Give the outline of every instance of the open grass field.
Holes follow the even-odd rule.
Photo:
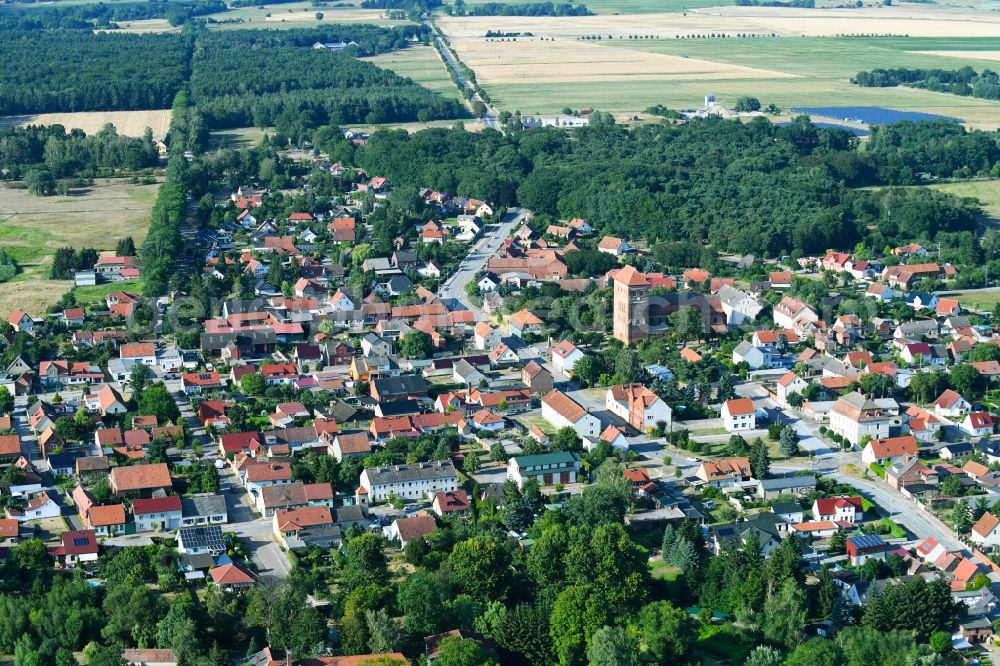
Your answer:
[[[98,132],[107,123],[114,125],[119,135],[141,137],[148,126],[152,131],[154,138],[161,138],[165,136],[169,127],[170,117],[170,109],[160,110],[92,112],[54,113],[0,117],[0,128],[15,125],[48,125],[61,124],[68,130],[78,127],[89,135]]]
[[[218,149],[224,146],[232,148],[250,148],[257,145],[263,138],[265,134],[269,133],[273,135],[273,128],[244,127],[215,131],[211,132],[209,142],[211,149]]]
[[[144,19],[146,20],[124,21],[119,23],[119,29],[113,32],[133,33],[135,34],[154,33],[165,33],[180,32],[181,28],[178,26],[172,26],[167,19]]]
[[[948,294],[949,297],[956,298],[962,306],[966,308],[980,311],[991,312],[1000,301],[1000,291],[965,291],[963,292],[953,292]]]
[[[985,214],[1000,224],[1000,182],[993,180],[975,180],[977,181],[953,182],[932,184],[926,187],[962,197],[973,197],[978,199],[982,205]]]
[[[11,282],[0,284],[0,311],[8,311],[15,307],[28,308],[32,314],[40,314],[72,286],[70,282],[47,280],[54,250],[60,247],[92,247],[100,251],[113,250],[118,238],[131,235],[138,245],[146,235],[150,214],[159,186],[131,185],[120,181],[101,179],[90,189],[73,191],[69,196],[35,197],[23,189],[17,189],[8,184],[0,185],[0,247],[17,261],[22,271]]]
[[[421,45],[412,47],[399,51],[380,54],[376,56],[363,59],[390,70],[448,98],[461,100],[456,84],[450,78],[446,66],[442,61],[435,48]]]

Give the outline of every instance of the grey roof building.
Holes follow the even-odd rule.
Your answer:
[[[446,492],[458,490],[457,472],[451,460],[371,468],[364,469],[360,477],[360,487],[367,495],[368,501],[373,503],[382,501],[390,495],[406,499],[415,499],[424,496],[431,497],[438,492]]]

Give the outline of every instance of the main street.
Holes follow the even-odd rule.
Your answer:
[[[475,245],[471,247],[469,252],[449,278],[444,281],[439,289],[439,296],[449,307],[453,308],[460,303],[459,309],[465,309],[474,312],[479,319],[487,318],[481,309],[470,301],[465,291],[465,285],[475,278],[476,274],[483,270],[489,258],[496,253],[515,227],[524,222],[531,215],[529,210],[522,208],[511,208],[500,222],[492,228],[488,226],[483,238]]]

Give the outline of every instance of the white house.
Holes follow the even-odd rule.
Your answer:
[[[994,418],[989,412],[980,411],[967,413],[959,428],[965,433],[974,437],[983,437],[993,434]]]
[[[755,370],[764,367],[765,363],[765,356],[763,348],[755,346],[747,341],[742,341],[733,349],[732,356],[732,360],[734,364],[745,362],[750,369]]]
[[[473,415],[470,422],[473,429],[485,433],[493,433],[505,429],[504,419],[488,410],[483,409]]]
[[[831,430],[835,433],[840,435],[851,443],[857,445],[866,436],[876,439],[887,438],[892,420],[892,415],[889,410],[884,409],[858,392],[853,392],[838,399],[831,410],[830,415]]]
[[[496,347],[501,341],[501,335],[499,330],[491,326],[485,320],[477,323],[474,329],[474,345],[475,349],[482,351],[490,350]]]
[[[947,389],[934,401],[934,410],[939,416],[952,417],[961,417],[971,412],[972,406],[967,400],[954,390]]]
[[[601,430],[600,420],[588,412],[571,398],[557,389],[553,389],[542,398],[542,415],[555,429],[569,427],[574,429],[581,438],[588,437],[594,439],[599,437]]]
[[[330,304],[335,311],[352,311],[356,308],[354,302],[342,291],[338,289],[330,300]]]
[[[512,457],[508,462],[507,471],[507,478],[514,482],[519,488],[523,487],[524,482],[530,478],[534,478],[540,486],[546,486],[558,483],[575,483],[580,469],[580,458],[573,452],[561,451],[535,455],[519,456]]]
[[[718,292],[722,308],[726,316],[728,327],[734,327],[747,322],[752,322],[764,307],[757,300],[750,295],[738,289],[724,284]]]
[[[894,459],[906,456],[916,456],[918,452],[918,444],[913,434],[903,436],[880,439],[872,439],[867,443],[862,451],[862,460],[866,465],[877,464],[883,466],[890,464]]]
[[[360,477],[360,488],[365,492],[370,503],[377,503],[385,500],[391,495],[404,499],[418,499],[425,496],[429,499],[438,492],[450,492],[458,489],[457,472],[452,462],[448,460],[435,462],[388,466],[364,469]]]
[[[795,330],[799,330],[801,322],[818,322],[819,316],[813,308],[802,302],[790,297],[785,297],[773,308],[773,319],[776,326],[780,328],[790,328]]]
[[[494,274],[487,272],[477,281],[477,285],[480,291],[484,293],[495,290],[500,284],[500,279]]]
[[[777,381],[775,391],[778,402],[785,407],[790,406],[788,400],[792,394],[798,394],[801,396],[804,390],[810,384],[791,371],[788,371]]]
[[[656,393],[641,384],[634,383],[630,384],[612,386],[607,389],[605,397],[605,407],[612,413],[620,417],[641,433],[646,433],[656,427],[658,423],[664,424],[664,429],[669,429],[672,419],[672,409]]]
[[[971,541],[982,546],[988,546],[990,547],[1000,545],[1000,519],[995,516],[990,512],[986,512],[981,517],[974,525],[971,530],[970,537]]]
[[[858,496],[847,496],[843,497],[820,498],[813,501],[812,514],[814,521],[836,521],[852,523],[863,521],[863,505],[862,498]]]
[[[567,340],[563,340],[552,348],[552,354],[551,358],[553,366],[562,373],[568,375],[572,372],[573,368],[577,361],[584,357],[584,353],[572,343]]]
[[[728,400],[724,403],[721,413],[726,431],[729,432],[740,432],[753,430],[756,428],[755,415],[755,408],[750,398],[739,398]]]
[[[28,500],[23,510],[10,510],[9,515],[19,522],[59,517],[61,514],[60,506],[51,499],[47,493],[43,491]]]
[[[146,499],[136,499],[132,502],[131,511],[135,525],[136,531],[168,531],[182,527],[183,512],[181,498],[177,496],[166,496],[166,497]]]

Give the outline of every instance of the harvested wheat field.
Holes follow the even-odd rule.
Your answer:
[[[8,313],[16,309],[21,309],[35,317],[42,316],[72,287],[72,281],[62,281],[38,279],[31,279],[4,283],[0,283],[0,312]]]
[[[733,79],[796,78],[792,74],[692,58],[633,50],[626,48],[611,48],[585,42],[555,41],[525,41],[511,42],[476,40],[469,39],[452,42],[466,64],[476,72],[478,81],[483,85],[515,83],[560,83],[633,80],[664,81],[684,80],[709,81]]]
[[[114,125],[119,135],[141,137],[148,126],[152,131],[154,138],[163,138],[168,131],[170,119],[170,109],[160,110],[93,112],[58,113],[12,116],[0,118],[0,127],[15,125],[50,125],[61,124],[68,130],[76,128],[81,129],[89,135],[98,132],[108,123]]]
[[[443,17],[437,21],[450,38],[482,38],[488,30],[510,33],[531,33],[537,37],[551,37],[576,40],[580,36],[618,40],[634,35],[650,38],[669,39],[723,33],[730,35],[744,34],[792,36],[891,35],[918,37],[995,37],[1000,35],[1000,13],[972,12],[954,9],[905,8],[893,7],[857,9],[803,9],[768,7],[725,6],[689,10],[686,14],[662,13],[568,17]]]
[[[121,33],[150,34],[151,33],[167,33],[180,32],[181,28],[178,26],[172,26],[167,19],[147,19],[133,21],[119,22],[119,29],[114,32]]]

